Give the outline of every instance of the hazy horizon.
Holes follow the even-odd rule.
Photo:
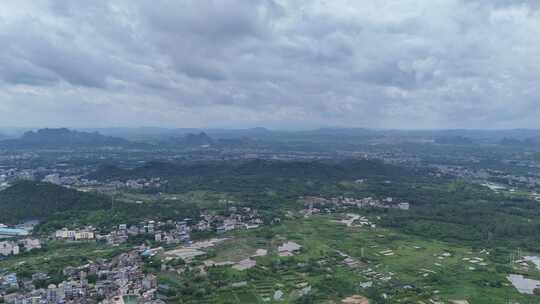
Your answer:
[[[23,126],[19,127],[7,126],[0,126],[0,130],[32,130],[36,131],[42,129],[63,129],[83,131],[88,130],[131,130],[171,130],[169,131],[178,130],[211,131],[237,131],[254,130],[282,132],[299,132],[325,130],[350,130],[387,131],[419,132],[458,131],[471,131],[486,132],[509,131],[540,131],[540,128],[496,128],[491,129],[487,128],[386,128],[364,127],[351,127],[329,126],[320,126],[301,128],[276,128],[259,126],[236,127],[177,127],[142,126],[101,126],[97,127],[87,126],[76,127],[72,126]]]

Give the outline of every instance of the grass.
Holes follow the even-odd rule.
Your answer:
[[[221,294],[226,291],[231,303],[262,303],[261,298],[272,298],[275,290],[281,290],[286,294],[280,303],[294,303],[298,297],[299,285],[305,282],[312,286],[312,293],[315,303],[330,301],[337,303],[342,299],[353,294],[362,294],[370,296],[385,293],[390,297],[389,303],[414,303],[431,299],[437,299],[447,302],[451,300],[467,300],[471,303],[486,304],[506,303],[507,298],[524,303],[537,303],[540,299],[535,296],[521,295],[509,284],[499,266],[505,266],[495,261],[488,255],[465,245],[425,239],[382,228],[375,229],[350,227],[334,222],[337,216],[318,216],[307,219],[284,221],[281,225],[270,227],[274,238],[268,239],[268,233],[260,230],[236,232],[232,234],[234,240],[214,248],[217,259],[236,260],[249,256],[258,248],[270,249],[267,257],[258,258],[258,265],[253,269],[247,270],[249,285],[238,291],[228,287],[222,287],[218,299],[222,299]],[[274,249],[285,240],[295,241],[303,246],[301,253],[294,257],[278,258]],[[343,258],[336,253],[337,250],[365,263],[358,269],[348,268],[343,262]],[[463,258],[483,258],[487,266],[474,265]],[[359,282],[374,281],[374,288],[370,290],[359,288]],[[394,255],[386,256],[380,252],[391,249]],[[392,280],[384,281],[380,278],[392,276]],[[376,275],[370,273],[367,269],[373,270]],[[473,266],[477,270],[468,270]],[[443,256],[445,252],[451,256]]]
[[[363,257],[369,261],[370,265],[380,264],[384,271],[394,273],[396,283],[410,284],[428,291],[439,290],[438,297],[442,299],[466,299],[473,303],[504,303],[507,297],[518,299],[524,303],[528,301],[540,301],[537,297],[520,295],[513,287],[507,286],[506,273],[499,273],[496,269],[497,264],[492,262],[487,255],[461,245],[423,239],[416,237],[385,229],[348,228],[332,222],[330,217],[314,217],[303,221],[291,221],[276,229],[277,233],[288,236],[297,241],[305,247],[306,255],[316,257],[335,249],[339,250],[359,259]],[[487,261],[487,266],[476,266],[462,259],[472,257],[480,257]],[[420,269],[428,269],[437,273],[424,277],[421,273]],[[384,256],[380,252],[384,250],[393,250],[394,256]],[[445,252],[451,253],[451,257],[438,258]],[[477,270],[472,271],[467,268],[473,265]]]
[[[237,231],[230,234],[231,240],[212,248],[214,261],[238,261],[253,255],[258,248],[269,249],[269,256],[257,258],[257,266],[244,272],[239,272],[226,266],[207,276],[162,274],[159,280],[178,290],[178,303],[265,303],[262,298],[272,298],[277,289],[283,291],[284,297],[280,303],[296,303],[300,291],[306,284],[312,287],[311,295],[315,304],[330,300],[338,304],[342,298],[355,294],[361,294],[372,298],[374,304],[380,294],[386,293],[390,300],[386,303],[415,303],[431,299],[450,300],[465,300],[477,304],[491,304],[506,303],[507,298],[523,303],[539,303],[540,297],[519,294],[505,278],[510,268],[505,260],[482,252],[480,248],[472,248],[465,245],[421,238],[390,229],[350,227],[334,222],[340,215],[327,216],[315,216],[307,219],[285,220],[282,224],[261,229]],[[39,251],[10,258],[0,262],[0,269],[22,273],[43,272],[57,272],[67,266],[78,266],[90,260],[102,257],[110,257],[129,248],[121,247],[113,248],[95,243],[76,243],[50,242],[47,247]],[[286,240],[294,241],[304,246],[297,256],[281,258],[277,256],[276,248]],[[358,268],[348,268],[338,251],[362,262]],[[488,265],[482,266],[463,259],[482,258]],[[370,289],[359,288],[359,283],[373,281],[375,286]],[[230,283],[246,281],[248,286],[232,287]],[[531,269],[527,274],[536,277],[540,276],[540,271]],[[204,290],[204,296],[197,296],[197,290]],[[189,286],[194,291],[187,293],[184,286]],[[391,277],[389,281],[381,280],[385,277]],[[393,255],[381,253],[391,251]]]
[[[257,249],[267,249],[269,246],[268,242],[262,238],[253,236],[249,233],[244,233],[247,231],[241,231],[232,235],[231,234],[231,239],[217,245],[213,250],[217,255],[212,260],[219,262],[223,262],[228,261],[237,262],[255,255]]]

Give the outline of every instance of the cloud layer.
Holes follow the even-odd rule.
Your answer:
[[[3,126],[106,126],[237,127],[264,126],[276,128],[306,128],[324,126],[403,128],[487,128],[540,127],[540,38],[540,6],[534,0],[391,0],[369,1],[347,0],[294,0],[70,1],[4,1],[0,19],[0,116]]]

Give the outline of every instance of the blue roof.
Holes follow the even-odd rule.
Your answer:
[[[12,236],[23,235],[27,235],[29,234],[27,230],[14,228],[0,228],[0,235],[8,235]]]

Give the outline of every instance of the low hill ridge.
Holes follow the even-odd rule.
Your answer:
[[[105,136],[97,132],[84,132],[72,130],[65,128],[48,128],[35,131],[29,131],[24,133],[21,138],[1,141],[0,145],[7,148],[50,148],[73,147],[92,147],[115,146],[128,146],[133,144],[129,141],[121,138]]]
[[[32,219],[43,220],[58,212],[89,210],[97,210],[109,207],[109,200],[105,197],[90,193],[86,193],[52,184],[48,183],[28,181],[21,181],[0,192],[0,222],[5,223],[16,223],[25,220]]]

